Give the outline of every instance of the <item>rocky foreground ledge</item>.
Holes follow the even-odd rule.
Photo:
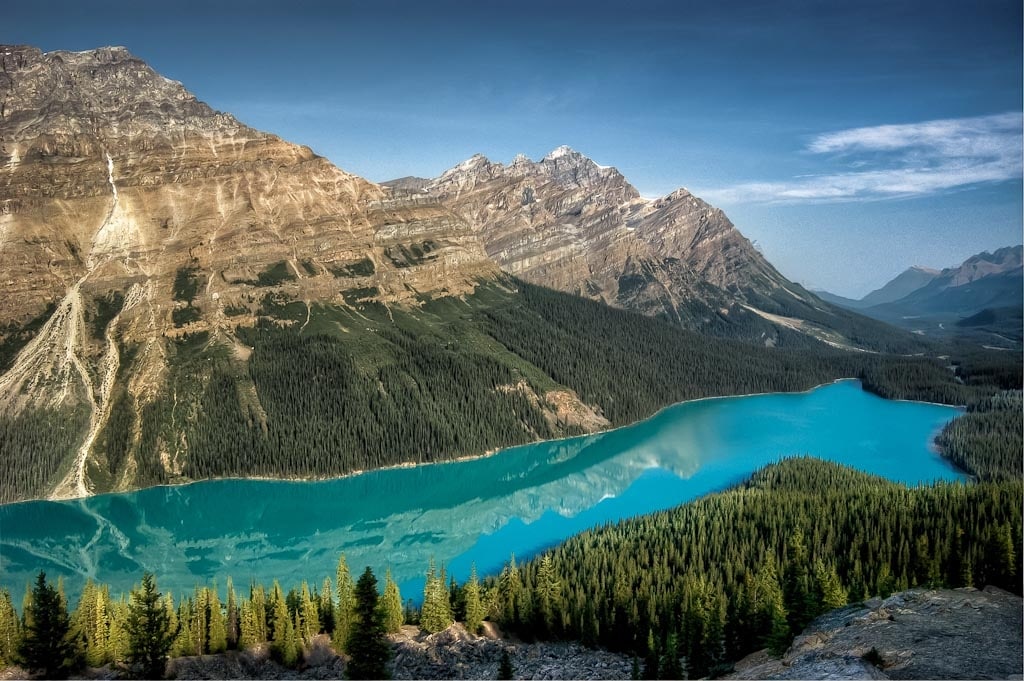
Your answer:
[[[982,592],[972,588],[950,590],[911,590],[834,611],[818,618],[798,637],[782,659],[772,659],[763,652],[753,654],[737,663],[735,672],[728,678],[750,679],[1021,679],[1024,674],[1024,635],[1022,631],[1022,598],[993,587],[987,587]]]
[[[604,651],[592,650],[575,643],[523,643],[504,637],[489,622],[484,636],[471,636],[461,624],[455,624],[441,633],[425,635],[417,627],[406,626],[391,638],[393,644],[392,675],[393,679],[497,679],[502,650],[507,650],[513,666],[515,678],[544,679],[629,679],[631,672],[632,658]],[[266,650],[260,648],[241,652],[172,659],[168,667],[169,677],[180,679],[343,679],[344,661],[331,650],[326,637],[319,637],[302,670],[285,669],[271,660]]]

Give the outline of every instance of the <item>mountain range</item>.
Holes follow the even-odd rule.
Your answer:
[[[792,370],[793,355],[754,353],[764,347],[919,351],[915,337],[825,302],[782,276],[718,210],[682,189],[656,200],[643,199],[621,174],[563,146],[536,162],[520,156],[507,166],[476,155],[434,179],[405,178],[381,185],[345,172],[309,149],[255,130],[197,100],[182,84],[163,77],[122,47],[46,53],[29,46],[0,46],[0,263],[6,294],[0,307],[0,444],[10,465],[0,482],[0,501],[42,494],[65,497],[181,479],[227,475],[318,476],[393,463],[475,453],[518,442],[588,431],[634,420],[671,401],[718,392],[798,388],[835,369]],[[581,344],[590,336],[641,368],[645,344],[663,338],[646,356],[681,348],[715,369],[690,379],[690,364],[648,380],[678,383],[646,398],[615,394],[610,365]],[[649,316],[650,324],[584,306],[579,296]],[[556,303],[531,283],[576,295]],[[707,341],[708,335],[744,341],[742,345]]]
[[[881,288],[868,294],[860,300],[851,300],[825,292],[816,292],[822,299],[889,323],[928,335],[946,335],[970,331],[974,335],[980,334],[989,342],[1003,345],[1002,340],[1020,344],[1022,336],[1022,309],[1024,305],[1024,269],[1022,265],[1023,247],[1019,245],[976,254],[957,266],[939,270],[912,266]]]

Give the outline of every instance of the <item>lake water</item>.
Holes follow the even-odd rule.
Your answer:
[[[460,580],[466,577],[473,561],[481,575],[498,572],[511,553],[526,558],[577,532],[603,523],[671,507],[746,479],[753,470],[787,456],[809,454],[909,484],[962,477],[931,445],[936,432],[959,411],[940,405],[885,400],[861,390],[857,381],[843,381],[800,394],[775,394],[706,400],[675,405],[642,422],[605,433],[511,448],[488,458],[385,470],[321,482],[219,480],[62,502],[35,501],[0,506],[0,585],[9,588],[17,604],[26,585],[41,568],[53,579],[63,574],[73,604],[87,575],[110,584],[114,593],[131,588],[145,570],[156,572],[161,589],[179,592],[216,578],[221,587],[229,574],[243,590],[253,578],[268,584],[277,577],[285,589],[307,578],[312,586],[333,575],[339,553],[344,552],[354,574],[370,564],[380,578],[389,566],[405,596],[420,600],[425,569],[432,555]]]

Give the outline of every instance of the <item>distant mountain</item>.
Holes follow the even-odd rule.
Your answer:
[[[816,295],[828,302],[845,307],[849,309],[860,310],[872,306],[896,301],[925,286],[941,273],[937,270],[919,266],[912,266],[880,288],[869,293],[860,299],[851,299],[824,291],[815,291]]]
[[[878,339],[890,349],[907,341],[892,330],[828,304],[779,273],[734,226],[722,211],[681,188],[659,199],[644,198],[615,167],[602,166],[568,146],[560,146],[536,162],[520,154],[507,166],[476,154],[425,184],[421,178],[405,178],[383,183],[397,192],[416,197],[430,196],[477,229],[488,255],[504,270],[527,281],[665,319],[689,329],[771,345],[807,342],[809,337],[840,347],[860,346]]]
[[[972,316],[987,308],[1018,307],[1024,304],[1024,270],[1022,266],[1022,246],[1000,248],[993,253],[986,252],[970,257],[959,266],[942,270],[926,284],[898,299],[864,308],[866,314],[885,320],[912,319],[918,317],[957,319]]]
[[[896,301],[927,285],[941,273],[937,270],[919,266],[912,266],[882,287],[864,296],[860,302],[863,308]]]

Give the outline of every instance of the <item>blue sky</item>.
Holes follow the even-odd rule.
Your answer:
[[[683,185],[722,208],[785,275],[810,286],[859,297],[913,264],[949,266],[975,253],[1022,242],[1021,124],[1022,90],[1021,2],[995,0],[850,2],[777,0],[773,2],[301,2],[36,2],[7,6],[1,40],[76,51],[109,44],[124,45],[163,74],[181,81],[200,98],[249,124],[311,147],[343,168],[377,181],[405,175],[434,176],[476,152],[505,163],[521,152],[536,159],[563,143],[621,171],[646,196],[661,195]]]

